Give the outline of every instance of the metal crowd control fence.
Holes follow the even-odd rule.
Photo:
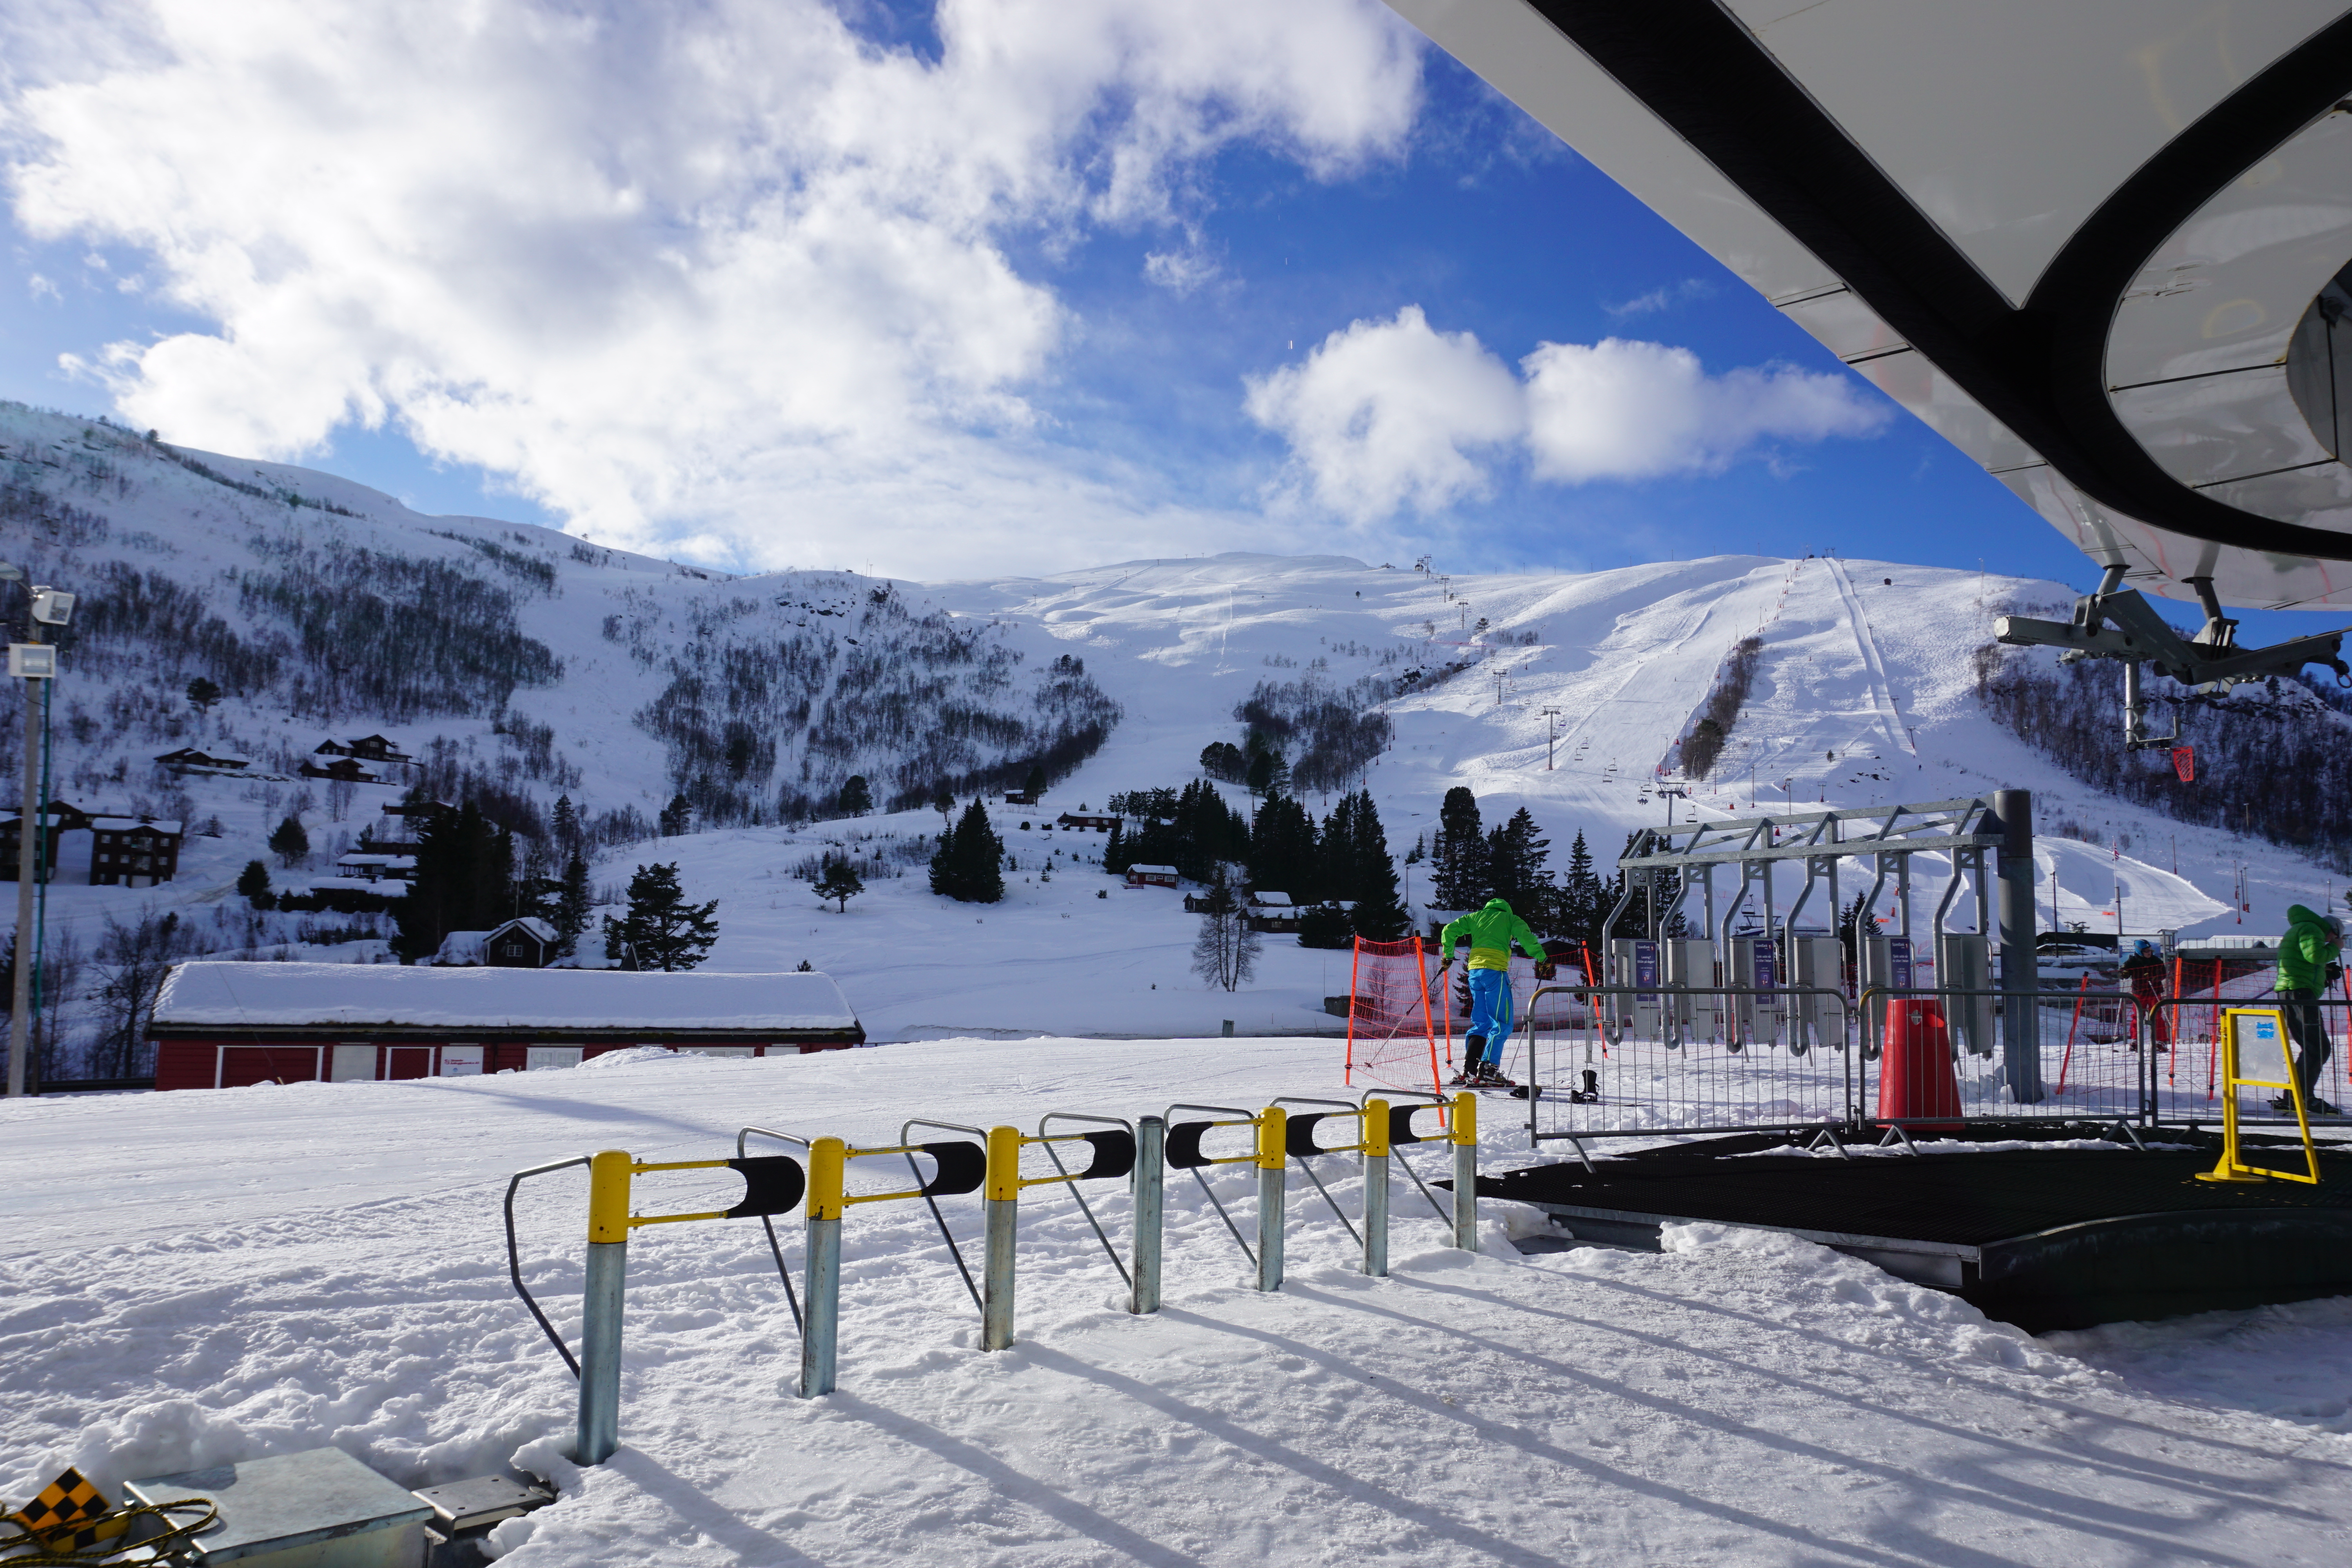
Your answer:
[[[2265,988],[2262,995],[2166,996],[2147,1008],[2144,1034],[2153,1048],[2142,1054],[2147,1062],[2151,1123],[2191,1129],[2222,1126],[2226,1116],[2244,1126],[2284,1131],[2298,1124],[2290,1095],[2232,1096],[2225,1087],[2224,1053],[2231,1013],[2251,1007],[2285,1011],[2293,1005]],[[2352,1005],[2338,997],[2302,1002],[2315,1016],[2329,1058],[2310,1086],[2305,1115],[2320,1131],[2352,1132],[2345,1113],[2352,1105],[2352,1074],[2347,1074],[2347,1047],[2352,1047]],[[2295,1058],[2300,1064],[2305,1046],[2295,1041]]]
[[[1067,1111],[1046,1112],[1034,1136],[1004,1125],[982,1130],[917,1117],[903,1124],[898,1144],[858,1149],[834,1136],[810,1139],[754,1125],[739,1130],[736,1159],[648,1163],[614,1150],[534,1166],[511,1177],[504,1205],[510,1278],[518,1295],[581,1384],[575,1458],[597,1465],[617,1447],[620,1358],[628,1233],[638,1226],[741,1217],[761,1219],[802,1340],[801,1397],[821,1396],[836,1387],[842,1215],[853,1205],[924,1198],[982,1314],[983,1351],[1012,1344],[1019,1195],[1024,1187],[1066,1184],[1111,1262],[1129,1286],[1130,1311],[1148,1314],[1160,1309],[1165,1165],[1189,1168],[1258,1272],[1258,1289],[1278,1290],[1282,1279],[1285,1180],[1287,1161],[1297,1158],[1362,1249],[1364,1273],[1385,1276],[1390,1215],[1387,1177],[1395,1145],[1429,1142],[1410,1124],[1418,1110],[1444,1110],[1454,1152],[1454,1202],[1441,1206],[1408,1159],[1404,1168],[1463,1247],[1475,1247],[1476,1112],[1474,1094],[1445,1098],[1405,1091],[1423,1103],[1393,1106],[1377,1093],[1358,1102],[1290,1100],[1287,1103],[1332,1107],[1291,1120],[1282,1100],[1255,1114],[1233,1108],[1179,1104],[1169,1110],[1210,1112],[1210,1119],[1173,1123],[1166,1117],[1121,1118]],[[574,1357],[522,1279],[513,1202],[523,1181],[577,1166],[590,1169],[589,1229],[580,1357]],[[646,1173],[723,1168],[745,1178],[743,1201],[724,1210],[644,1216],[629,1213],[632,1179]],[[1251,1163],[1258,1174],[1258,1245],[1254,1253],[1201,1173],[1202,1166]],[[977,1287],[934,1200],[983,1189],[985,1259]],[[1351,1152],[1365,1160],[1364,1227],[1359,1233],[1306,1162],[1317,1156]],[[1134,1211],[1131,1265],[1124,1264],[1078,1183],[1123,1178],[1129,1182]],[[880,1194],[847,1191],[848,1162],[889,1154],[906,1158],[916,1186]],[[772,1219],[805,1201],[805,1303],[795,1293]],[[1222,1126],[1252,1129],[1248,1152],[1205,1155],[1202,1140]],[[1357,1121],[1360,1136],[1351,1145],[1317,1146],[1315,1128],[1333,1117]],[[807,1157],[747,1155],[753,1135],[794,1143]],[[1024,1176],[1019,1154],[1031,1145],[1044,1149],[1055,1173]],[[980,1141],[908,1142],[915,1127],[974,1132]],[[1055,1146],[1080,1143],[1090,1149],[1087,1167],[1072,1171]],[[1093,1122],[1094,1130],[1053,1132],[1054,1122]],[[933,1175],[923,1178],[916,1156],[934,1162]]]
[[[1505,1066],[1524,1062],[1530,1144],[1594,1139],[1689,1132],[1779,1131],[1853,1122],[1863,1115],[1866,1069],[1857,1059],[1854,1005],[1836,989],[1816,987],[1590,985],[1565,982],[1537,988],[1525,1009],[1518,1056]]]
[[[2216,1005],[2175,997],[2147,1007],[2126,993],[2042,992],[2019,999],[2001,990],[1954,987],[1867,987],[1857,1003],[1827,987],[1593,986],[1565,983],[1539,988],[1529,1000],[1518,1046],[1528,1079],[1529,1142],[1569,1142],[1582,1156],[1582,1140],[1706,1132],[1812,1132],[1836,1142],[1843,1134],[1885,1128],[1889,1135],[1969,1121],[2079,1121],[2142,1129],[2159,1121],[2218,1118],[2218,1109],[2187,1105],[2193,1094],[2211,1100],[2211,1034],[2203,1024]],[[1914,1112],[1885,1096],[1890,1020],[1931,1058],[1939,1044],[1951,1065],[1948,1098],[1941,1084],[1931,1108]],[[2179,1085],[2179,1065],[2202,1043],[2208,1061],[2195,1086]],[[2343,1052],[2329,1066],[2332,1102],[2345,1102]],[[2329,1001],[2331,1037],[2344,1038],[2343,1003]],[[1570,1011],[1542,1005],[1557,994],[1594,1004]]]
[[[620,1360],[628,1234],[644,1226],[771,1215],[788,1211],[802,1201],[806,1179],[801,1163],[788,1155],[663,1163],[638,1162],[624,1151],[607,1151],[528,1169],[511,1178],[504,1202],[511,1280],[539,1324],[581,1383],[574,1452],[582,1464],[599,1464],[617,1447]],[[513,1217],[513,1197],[523,1180],[579,1165],[590,1170],[589,1223],[580,1356],[575,1359],[530,1294],[521,1279]],[[729,1209],[649,1216],[630,1214],[632,1178],[651,1173],[719,1168],[735,1170],[746,1182],[743,1200]]]

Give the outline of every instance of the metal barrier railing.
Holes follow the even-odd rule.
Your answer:
[[[2347,1073],[2347,1047],[2352,1047],[2352,1003],[2339,997],[2286,1000],[2268,985],[2240,983],[2230,993],[2159,997],[2146,1005],[2143,1031],[2148,1044],[2150,1121],[2156,1124],[2200,1128],[2221,1125],[2226,1115],[2249,1127],[2290,1128],[2297,1123],[2290,1096],[2231,1096],[2224,1087],[2224,1045],[2230,1011],[2252,1006],[2280,1009],[2284,1016],[2299,1071],[2315,1034],[2328,1057],[2318,1071],[2300,1081],[2309,1119],[2322,1131],[2344,1131],[2347,1109],[2352,1109],[2352,1073]]]
[[[1131,1312],[1159,1310],[1166,1165],[1190,1169],[1257,1271],[1257,1289],[1276,1291],[1283,1282],[1286,1166],[1297,1158],[1361,1249],[1363,1273],[1385,1276],[1391,1220],[1387,1176],[1395,1144],[1428,1142],[1410,1125],[1417,1110],[1444,1109],[1454,1154],[1454,1203],[1442,1208],[1408,1160],[1405,1169],[1464,1247],[1475,1248],[1476,1098],[1469,1093],[1396,1106],[1376,1094],[1358,1102],[1290,1100],[1288,1103],[1333,1107],[1291,1119],[1282,1100],[1255,1113],[1223,1107],[1180,1104],[1168,1110],[1210,1112],[1212,1120],[1171,1123],[1168,1117],[1121,1118],[1070,1111],[1047,1111],[1034,1136],[1004,1125],[981,1130],[915,1117],[902,1126],[899,1143],[873,1149],[749,1125],[738,1131],[736,1159],[645,1163],[617,1150],[533,1166],[510,1178],[504,1207],[511,1282],[529,1311],[581,1384],[574,1457],[583,1464],[601,1464],[618,1446],[621,1339],[628,1235],[639,1226],[742,1217],[761,1218],[802,1338],[801,1397],[830,1394],[837,1384],[842,1217],[852,1205],[924,1198],[981,1312],[984,1352],[1012,1345],[1020,1193],[1025,1188],[1066,1184],[1113,1266],[1129,1285]],[[524,1181],[579,1165],[590,1170],[589,1223],[580,1354],[576,1359],[523,1281],[514,1215],[514,1197]],[[724,1167],[745,1178],[743,1200],[725,1209],[647,1216],[630,1213],[631,1182],[640,1174]],[[1258,1174],[1257,1247],[1252,1249],[1199,1172],[1226,1163],[1253,1164]],[[1124,1264],[1078,1184],[1116,1178],[1129,1181],[1134,1208],[1131,1265]],[[982,1192],[985,1258],[975,1287],[936,1197]],[[1364,1160],[1365,1203],[1360,1232],[1306,1162],[1349,1152]],[[907,1158],[915,1186],[905,1190],[853,1194],[846,1186],[850,1161],[892,1155]],[[805,1204],[804,1300],[795,1293],[772,1218]],[[1218,1127],[1251,1127],[1250,1152],[1227,1156],[1202,1153],[1202,1140]],[[1357,1122],[1356,1142],[1327,1146],[1315,1142],[1317,1126],[1334,1118]],[[797,1144],[807,1157],[747,1155],[752,1135]],[[980,1142],[908,1142],[915,1127],[975,1131]],[[1021,1152],[1042,1147],[1054,1173],[1023,1175]],[[1086,1143],[1092,1154],[1085,1169],[1072,1171],[1055,1146]],[[1051,1132],[1055,1121],[1092,1121],[1093,1131]],[[928,1180],[913,1161],[920,1155],[935,1165]]]
[[[1524,1065],[1529,1145],[1562,1140],[1582,1152],[1580,1140],[1706,1132],[1774,1131],[1855,1121],[1861,1114],[1864,1074],[1857,1058],[1853,1003],[1834,988],[1593,985],[1566,982],[1537,987],[1524,1009],[1516,1053],[1504,1066]],[[1568,1005],[1548,1010],[1543,1004],[1556,996]]]

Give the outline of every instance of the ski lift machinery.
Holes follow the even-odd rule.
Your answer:
[[[2039,513],[2101,569],[2067,623],[2006,615],[1994,627],[2000,642],[2122,663],[2126,747],[2174,745],[2149,727],[2143,666],[2195,689],[2189,703],[2316,663],[2350,683],[2338,630],[2244,648],[2222,606],[2352,611],[2352,7],[2343,0],[2282,0],[2219,15],[2183,0],[2051,0],[2042,5],[1792,5],[1745,0],[1389,0],[1393,9],[1674,226]],[[2204,623],[2186,637],[2165,623],[2147,595],[2197,603]]]

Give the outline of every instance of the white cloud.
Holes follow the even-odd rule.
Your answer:
[[[28,9],[1,26],[0,48],[19,61],[5,107],[17,218],[31,234],[137,247],[152,293],[218,329],[112,344],[83,371],[104,379],[127,419],[191,445],[285,458],[320,452],[343,424],[398,421],[428,453],[510,476],[517,488],[615,542],[702,545],[749,562],[806,559],[845,531],[876,561],[940,563],[940,539],[976,553],[1051,529],[1135,521],[1118,486],[1021,436],[1070,324],[1059,298],[1009,258],[1016,235],[1067,247],[1098,226],[1187,227],[1203,161],[1241,141],[1269,145],[1324,178],[1399,153],[1419,104],[1418,40],[1371,0],[1198,0],[1182,7],[1104,0],[941,0],[937,62],[862,39],[820,0],[740,0],[596,11],[540,0],[247,0],[232,26],[201,0],[157,0],[139,11]],[[1161,268],[1171,287],[1199,277],[1188,247]]]
[[[1703,279],[1692,278],[1673,285],[1661,285],[1624,301],[1602,306],[1611,315],[1621,318],[1660,311],[1686,301],[1711,298],[1716,292],[1715,285]]]
[[[1360,523],[1390,515],[1405,506],[1429,512],[1486,489],[1486,470],[1474,451],[1519,437],[1527,420],[1521,387],[1512,372],[1467,332],[1446,334],[1431,330],[1420,307],[1409,305],[1390,321],[1358,321],[1312,349],[1304,363],[1249,382],[1244,407],[1255,421],[1285,437],[1317,502]]]
[[[1709,376],[1689,349],[1611,338],[1592,345],[1544,343],[1520,362],[1524,382],[1469,333],[1438,333],[1415,305],[1388,321],[1357,321],[1311,350],[1304,363],[1247,382],[1244,407],[1253,418],[1287,441],[1300,485],[1320,506],[1361,525],[1409,507],[1427,513],[1486,491],[1491,459],[1523,447],[1535,479],[1570,484],[1720,469],[1761,442],[1867,436],[1885,425],[1889,412],[1845,376],[1774,366]]]
[[[1651,478],[1674,472],[1718,470],[1759,441],[1773,438],[1807,442],[1871,434],[1886,423],[1886,405],[1865,398],[1853,379],[1839,374],[1810,373],[1787,366],[1739,369],[1711,378],[1688,349],[1611,338],[1592,345],[1544,343],[1521,362],[1528,381],[1528,445],[1537,478],[1565,482]]]

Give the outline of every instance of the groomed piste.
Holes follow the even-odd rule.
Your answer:
[[[2310,1353],[2352,1320],[2341,1300],[2032,1339],[1958,1300],[1806,1242],[1701,1224],[1668,1226],[1661,1254],[1591,1247],[1523,1254],[1513,1240],[1550,1229],[1535,1209],[1488,1200],[1477,1252],[1456,1251],[1433,1207],[1400,1178],[1388,1279],[1362,1277],[1359,1247],[1303,1183],[1294,1184],[1284,1289],[1267,1296],[1191,1181],[1171,1173],[1162,1310],[1139,1318],[1081,1215],[1052,1186],[1024,1195],[1017,1342],[983,1354],[978,1314],[919,1202],[853,1207],[844,1226],[839,1389],[798,1399],[799,1343],[756,1220],[641,1230],[630,1257],[622,1447],[593,1470],[570,1464],[576,1384],[509,1289],[498,1210],[510,1172],[605,1147],[659,1162],[727,1154],[745,1121],[884,1146],[909,1116],[1033,1127],[1051,1109],[1156,1114],[1177,1100],[1244,1106],[1340,1090],[1333,1041],[1076,1041],[1041,1037],[736,1061],[634,1053],[575,1070],[394,1083],[315,1084],[0,1106],[0,1134],[16,1157],[0,1322],[0,1489],[16,1497],[68,1462],[104,1482],[331,1443],[408,1486],[522,1467],[554,1480],[561,1500],[494,1537],[516,1564],[1255,1563],[1268,1562],[2332,1563],[2352,1526],[2352,1371]],[[517,1210],[526,1279],[576,1344],[586,1183],[529,1183]],[[744,1184],[721,1170],[666,1175],[659,1207],[718,1208]],[[1528,1163],[1522,1132],[1494,1118],[1481,1153],[1490,1172]],[[1245,1164],[1208,1172],[1227,1206],[1246,1216],[1255,1176]],[[1352,1160],[1327,1158],[1321,1173],[1343,1212],[1360,1212]],[[968,1256],[977,1256],[979,1203],[940,1202]],[[1088,1194],[1115,1238],[1129,1220],[1118,1183]],[[797,1226],[778,1227],[797,1272]]]

